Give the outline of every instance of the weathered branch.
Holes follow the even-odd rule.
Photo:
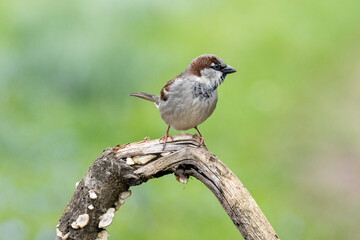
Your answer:
[[[196,135],[182,134],[176,136],[167,143],[165,150],[159,140],[144,140],[137,143],[133,143],[106,149],[90,168],[88,172],[78,185],[76,191],[67,206],[57,226],[57,239],[81,239],[86,240],[107,239],[106,227],[110,225],[115,213],[131,193],[129,187],[141,184],[153,178],[157,178],[170,173],[174,173],[180,182],[186,183],[189,176],[193,176],[202,182],[213,192],[245,239],[250,240],[270,240],[279,238],[250,194],[237,177],[215,156],[204,148],[199,147],[199,139]]]

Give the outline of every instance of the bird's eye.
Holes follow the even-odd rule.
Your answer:
[[[215,70],[219,70],[221,67],[222,66],[218,63],[215,63],[213,66],[213,67]]]

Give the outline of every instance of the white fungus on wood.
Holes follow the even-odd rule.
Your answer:
[[[123,205],[125,203],[125,199],[129,197],[130,195],[131,197],[131,193],[132,193],[130,189],[129,191],[127,191],[121,192],[118,198],[118,200],[119,201],[115,202],[115,210],[118,211],[121,205]]]
[[[125,203],[125,199],[129,197],[130,195],[131,197],[131,190],[128,191],[127,191],[120,193],[120,194],[118,198],[118,200],[119,201],[115,202],[115,210],[118,211],[121,205],[123,205]]]
[[[126,159],[126,164],[129,165],[133,165],[136,163],[132,160],[133,159],[129,157],[127,158]]]
[[[104,228],[110,225],[112,222],[115,215],[115,208],[109,208],[106,213],[101,216],[100,217],[100,221],[98,227],[100,228]]]
[[[180,182],[181,183],[185,184],[189,182],[188,181],[189,178],[185,176],[176,176],[176,180]]]
[[[94,208],[94,206],[92,204],[88,206],[88,208],[89,210],[93,210]]]
[[[108,236],[108,232],[106,230],[102,230],[102,231],[98,233],[97,238],[94,240],[107,240]]]
[[[76,222],[75,220],[71,225],[72,228],[74,229],[78,229],[79,227],[77,223]]]
[[[123,205],[125,202],[125,200],[123,199],[118,198],[120,199],[116,202],[115,203],[115,210],[118,211],[121,205]]]
[[[67,234],[63,234],[58,228],[58,225],[56,229],[57,237],[59,237],[63,240],[65,240],[69,237],[70,233],[69,231]]]
[[[87,214],[81,214],[83,215],[79,215],[77,219],[71,224],[71,226],[73,229],[82,228],[86,226],[88,224],[89,220],[89,215]]]
[[[69,237],[70,233],[69,231],[68,233],[63,236],[62,239],[63,240],[65,240]]]
[[[127,191],[120,193],[119,199],[120,198],[121,199],[125,199],[129,197],[130,195],[131,197],[131,193],[132,193],[130,189],[129,191]]]
[[[137,156],[133,157],[132,160],[137,164],[145,164],[152,160],[152,159],[156,158],[156,155],[150,154],[149,155]]]
[[[56,229],[57,237],[62,237],[63,236],[62,232],[58,229],[58,226]]]
[[[76,182],[75,187],[77,188],[79,184],[79,182]]]
[[[89,193],[89,197],[92,199],[96,199],[97,197],[97,196],[94,190],[90,190]]]
[[[164,157],[165,156],[167,156],[173,153],[171,152],[166,152],[159,154]]]

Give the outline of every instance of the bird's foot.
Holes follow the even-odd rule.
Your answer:
[[[169,138],[173,141],[174,140],[173,136],[169,135],[165,135],[163,136],[159,139],[160,143],[162,141],[167,141],[167,138]]]
[[[195,127],[194,127],[197,131],[199,135],[200,139],[200,146],[202,146],[206,148],[207,148],[205,142],[204,138],[197,126]]]
[[[167,144],[167,139],[170,138],[172,142],[174,140],[173,137],[173,136],[166,134],[160,138],[159,141],[159,142],[163,141],[163,150],[165,150],[166,142]]]
[[[200,146],[204,146],[206,149],[207,147],[205,143],[205,140],[203,136],[200,136]]]

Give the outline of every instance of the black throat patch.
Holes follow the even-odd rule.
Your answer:
[[[217,86],[215,87],[209,87],[204,84],[200,83],[196,83],[194,87],[192,92],[193,94],[193,98],[198,98],[203,101],[204,100],[206,100],[210,98],[214,95],[214,91],[216,90]]]

